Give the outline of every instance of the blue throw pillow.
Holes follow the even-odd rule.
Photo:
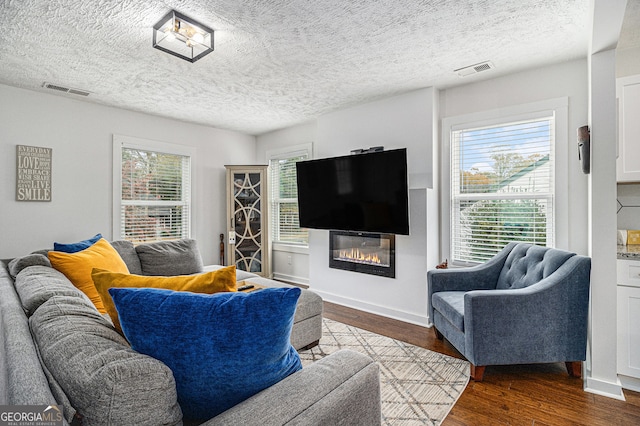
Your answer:
[[[302,368],[299,356],[289,342],[296,306],[301,290],[297,288],[270,288],[248,293],[219,293],[211,295],[150,288],[110,288],[109,292],[116,307],[123,332],[134,350],[160,360],[171,369],[175,377],[179,403],[186,419],[208,420]]]
[[[99,233],[93,237],[79,242],[66,244],[54,242],[54,251],[58,251],[66,253],[75,253],[87,249],[101,239],[103,236]]]

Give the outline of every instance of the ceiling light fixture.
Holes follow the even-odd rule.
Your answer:
[[[153,47],[193,63],[214,50],[214,41],[213,30],[202,24],[173,10],[153,26]]]

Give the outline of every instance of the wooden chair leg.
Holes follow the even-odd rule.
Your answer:
[[[484,371],[486,366],[476,366],[472,364],[470,364],[470,374],[471,378],[475,381],[480,382],[483,380]]]
[[[581,377],[582,369],[582,362],[580,361],[574,361],[570,362],[566,362],[566,367],[569,375],[572,377],[580,378]]]
[[[433,326],[433,329],[435,333],[436,338],[439,340],[443,340],[444,338],[443,334],[439,332],[435,326]]]

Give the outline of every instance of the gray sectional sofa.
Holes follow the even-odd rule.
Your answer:
[[[64,275],[47,265],[46,257],[36,254],[8,261],[0,261],[0,405],[60,405],[64,407],[65,423],[92,425],[166,425],[183,424],[171,370],[159,361],[133,351],[107,318],[101,316],[87,297],[73,286]],[[380,425],[379,367],[369,357],[350,351],[340,351],[312,364],[204,423],[209,425]],[[306,347],[319,339],[316,325],[321,324],[321,312],[317,312],[317,295],[307,291],[296,312],[291,340],[295,348]],[[160,262],[156,270],[148,270],[150,263],[138,258],[136,249],[127,242],[113,242],[132,273],[150,275],[183,262]],[[283,286],[274,281],[238,271],[238,280],[248,279],[263,286]]]

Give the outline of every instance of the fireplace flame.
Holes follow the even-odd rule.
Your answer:
[[[351,248],[349,249],[343,249],[339,250],[338,255],[338,260],[344,260],[362,263],[381,265],[383,263],[378,254],[374,253],[366,253],[357,248]]]

